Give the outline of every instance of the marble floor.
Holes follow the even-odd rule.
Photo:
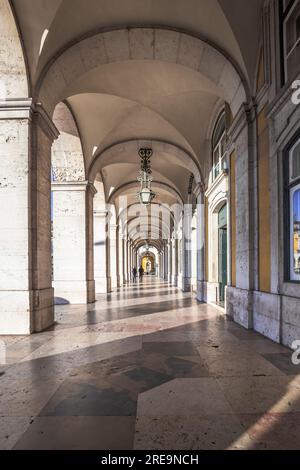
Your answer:
[[[226,318],[220,309],[197,303],[192,294],[185,294],[155,278],[145,278],[142,285],[127,286],[108,296],[99,296],[96,304],[88,306],[59,306],[56,310],[56,325],[46,332],[28,337],[0,337],[0,449],[102,449],[107,450],[138,449],[171,450],[232,449],[300,449],[300,367],[292,364],[289,350],[266,339],[254,332],[245,330]]]

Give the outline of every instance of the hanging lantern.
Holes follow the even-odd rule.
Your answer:
[[[138,193],[138,197],[140,201],[140,203],[146,206],[150,205],[156,195],[155,194],[151,189],[151,183],[152,179],[145,173],[142,173],[139,179],[141,183],[141,187],[139,192]]]
[[[153,200],[157,195],[152,191],[151,186],[152,179],[150,175],[152,173],[150,163],[150,159],[153,153],[151,149],[140,149],[139,154],[142,161],[141,164],[141,171],[139,176],[138,181],[140,181],[141,185],[140,191],[138,192],[138,196],[140,203],[146,206],[150,205]]]

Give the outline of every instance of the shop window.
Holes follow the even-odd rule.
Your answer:
[[[289,239],[286,245],[289,249],[289,252],[287,258],[287,263],[288,268],[287,273],[288,279],[292,281],[300,281],[300,138],[298,138],[296,142],[289,148],[287,157],[288,159],[288,165],[286,171],[286,204],[288,204],[288,214],[289,220],[286,220],[286,227],[288,231],[287,235]]]

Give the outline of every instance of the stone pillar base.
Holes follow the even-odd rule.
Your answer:
[[[182,277],[181,286],[183,292],[191,292],[192,290],[191,278]]]
[[[1,314],[0,331],[0,335],[28,335],[37,332],[43,331],[53,325],[54,321],[54,311],[53,288],[33,291],[0,291],[0,310]]]
[[[292,348],[293,342],[300,339],[300,314],[299,316],[300,308],[300,299],[291,296],[281,295],[281,330],[282,328],[281,336],[281,340],[284,345]]]
[[[292,348],[293,342],[300,339],[300,320],[298,312],[300,311],[300,299],[289,296],[254,291],[252,295],[253,313],[253,329],[268,338],[277,343],[281,343],[285,346]],[[235,302],[237,302],[237,294],[235,297]],[[232,292],[228,294],[232,297]],[[233,302],[231,299],[231,305]]]
[[[207,282],[205,281],[197,281],[197,300],[200,302],[206,303],[207,301]]]
[[[234,321],[247,329],[253,329],[253,292],[250,291],[232,287],[226,287],[226,311],[227,315],[231,317]]]
[[[93,303],[95,300],[95,281],[54,281],[53,285],[55,293],[55,305],[72,304],[82,304]]]
[[[106,279],[107,283],[107,293],[111,293],[112,292],[112,288],[111,277],[107,277]]]
[[[178,285],[178,276],[176,275],[172,275],[172,281],[171,281],[173,286],[177,287]]]
[[[280,343],[281,341],[281,300],[279,295],[259,292],[253,292],[253,326],[254,330],[258,332],[267,337],[275,342]]]
[[[124,281],[123,276],[118,276],[118,287],[123,287],[124,283]]]
[[[111,288],[112,290],[117,288],[118,286],[118,281],[117,276],[112,276],[111,279]]]

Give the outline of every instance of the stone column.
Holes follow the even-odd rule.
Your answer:
[[[168,277],[169,273],[168,271],[169,267],[169,260],[168,245],[169,244],[165,243],[164,254],[164,280],[167,281],[168,281]]]
[[[133,263],[133,243],[134,242],[130,241],[130,269],[129,273],[130,279],[132,279],[132,275]]]
[[[122,287],[124,284],[124,259],[123,240],[123,236],[122,231],[120,226],[119,225],[117,231],[118,261],[118,271],[117,275],[118,277],[118,287]]]
[[[58,131],[41,106],[33,106],[30,99],[0,102],[0,334],[6,335],[15,334],[25,335],[42,330],[52,325],[54,320],[54,301],[52,283],[51,239],[51,148],[53,140],[58,137]]]
[[[111,286],[112,290],[116,289],[118,287],[117,268],[118,263],[117,250],[117,225],[113,224],[110,224],[109,239],[110,237],[110,258],[111,282]]]
[[[253,128],[253,117],[246,108],[241,110],[239,114],[235,119],[229,132],[229,138],[234,146],[236,155],[235,176],[236,232],[234,235],[236,248],[236,285],[227,288],[226,299],[226,310],[228,315],[232,317],[235,321],[248,329],[253,328],[253,299],[254,277],[254,261],[255,257],[254,242],[254,228],[253,187],[254,176],[253,154],[252,142]]]
[[[133,268],[133,267],[137,267],[137,253],[135,249],[133,247],[132,249],[132,270]]]
[[[130,240],[127,240],[127,277],[129,283],[131,280],[131,253]]]
[[[191,264],[191,257],[192,253],[191,248],[191,234],[192,212],[192,208],[190,204],[187,204],[184,209],[182,229],[183,230],[182,237],[182,288],[183,292],[191,292],[191,277],[192,273]]]
[[[98,210],[94,212],[94,266],[95,286],[96,294],[101,294],[106,293],[110,291],[110,283],[107,276],[106,247],[107,249],[107,218],[108,212],[105,210]]]
[[[128,263],[127,256],[127,242],[124,237],[123,241],[122,239],[123,258],[123,272],[124,282],[127,283],[128,281],[127,264]]]
[[[158,252],[158,259],[157,257],[158,261],[158,277],[160,280],[161,276],[161,256]]]
[[[106,267],[107,287],[107,293],[111,293],[112,292],[111,271],[111,253],[110,232],[110,225],[109,216],[107,217],[106,230],[106,257],[105,261],[106,263]]]
[[[206,302],[206,290],[205,267],[205,216],[204,195],[202,190],[200,189],[197,196],[197,300],[201,302]]]
[[[94,254],[93,239],[94,235],[93,230],[93,199],[95,192],[94,186],[87,182],[68,182],[64,183],[52,183],[53,203],[53,284],[56,304],[68,303],[71,304],[80,304],[91,303],[95,301],[95,285],[93,267]]]
[[[171,285],[172,283],[173,266],[172,253],[172,242],[173,241],[169,240],[167,245],[168,249],[168,281]]]
[[[172,242],[172,283],[175,287],[176,286],[178,285],[178,242],[175,235],[173,235]]]
[[[161,279],[164,280],[165,270],[165,265],[164,261],[165,263],[164,248],[161,254]]]

